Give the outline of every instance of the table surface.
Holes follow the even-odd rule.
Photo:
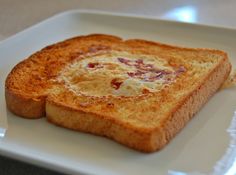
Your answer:
[[[236,28],[236,0],[207,0],[162,0],[120,0],[116,1],[106,0],[42,0],[0,0],[0,40],[5,39],[53,15],[67,10],[76,9],[86,9],[133,14],[145,15],[163,19],[168,19],[193,23],[197,23],[232,28]],[[0,175],[23,174],[61,174],[59,173],[55,172],[27,164],[4,157],[0,157]]]

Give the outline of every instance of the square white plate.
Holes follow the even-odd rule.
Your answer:
[[[188,47],[203,47],[221,49],[226,51],[229,55],[234,66],[236,62],[236,48],[236,30],[159,20],[150,17],[126,15],[104,13],[100,12],[76,11],[70,11],[55,16],[28,29],[0,43],[0,78],[1,82],[0,89],[0,108],[1,110],[0,117],[7,115],[8,123],[8,129],[4,138],[0,140],[0,154],[18,159],[59,171],[73,174],[77,173],[94,174],[136,174],[177,174],[180,172],[193,172],[214,173],[214,167],[226,172],[232,170],[235,157],[228,157],[224,160],[222,160],[227,150],[234,156],[229,148],[231,138],[227,130],[230,125],[236,106],[236,97],[235,88],[223,90],[215,95],[190,122],[184,130],[173,139],[169,145],[159,152],[148,154],[137,152],[105,138],[77,132],[57,127],[48,123],[45,119],[33,120],[23,119],[15,116],[9,112],[5,112],[4,85],[5,78],[15,64],[36,51],[48,45],[74,36],[93,33],[101,33],[117,35],[126,38],[139,38]],[[178,172],[170,172],[173,170]],[[220,163],[216,164],[221,159]]]

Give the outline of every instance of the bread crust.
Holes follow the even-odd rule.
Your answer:
[[[90,113],[86,113],[82,111],[75,110],[52,102],[53,101],[47,101],[46,105],[47,117],[48,121],[59,126],[72,129],[74,130],[81,131],[107,137],[112,139],[120,143],[135,149],[146,152],[151,152],[150,148],[151,134],[148,130],[142,129],[138,129],[134,128],[128,124],[121,123],[113,118],[105,118],[104,116],[100,116]],[[159,136],[158,139],[162,139]]]
[[[162,149],[188,122],[200,109],[219,88],[227,78],[231,70],[231,66],[226,53],[218,50],[206,49],[195,49],[172,46],[160,43],[136,39],[123,41],[119,37],[97,34],[92,35],[77,37],[47,47],[32,56],[26,61],[15,67],[6,80],[5,93],[7,106],[9,110],[18,115],[27,118],[39,118],[45,115],[45,110],[48,121],[57,125],[71,129],[108,137],[131,148],[145,152],[151,152]],[[159,94],[151,93],[132,97],[116,96],[98,97],[82,96],[78,97],[73,93],[69,91],[61,84],[53,84],[51,80],[58,76],[58,73],[65,67],[66,63],[76,61],[80,55],[93,54],[85,50],[93,44],[102,44],[101,50],[105,52],[110,50],[123,51],[123,50],[137,54],[142,54],[157,55],[161,57],[165,57],[172,65],[176,64],[174,58],[181,60],[184,57],[200,57],[204,60],[202,54],[220,55],[220,61],[195,85],[193,79],[193,84],[185,95],[177,100],[176,97],[169,96],[171,92],[181,90],[185,82],[184,78],[168,89],[162,90]],[[33,84],[32,93],[27,87],[25,91],[20,90],[21,85],[15,84],[15,80],[16,72],[33,60],[39,60],[48,57],[51,59],[56,65],[51,67],[45,76],[45,70],[37,69],[41,71],[39,75],[42,77],[38,82],[38,76],[32,76],[30,80]],[[155,103],[162,102],[172,107],[166,111],[159,105]],[[60,92],[53,95],[49,88],[57,86]],[[119,112],[120,107],[125,107],[129,111],[136,111],[136,113]],[[140,110],[135,107],[140,101]],[[186,79],[190,79],[187,74],[183,74]],[[176,104],[172,104],[171,100],[176,101]],[[50,56],[57,54],[56,58]],[[66,50],[72,50],[71,54],[69,51]],[[46,60],[42,65],[46,64]],[[27,79],[23,81],[29,82]]]
[[[35,98],[23,96],[22,94],[17,94],[10,90],[6,88],[5,91],[5,96],[7,107],[7,108],[15,114],[24,118],[33,119],[41,118],[41,117],[45,116],[45,98],[47,97]]]

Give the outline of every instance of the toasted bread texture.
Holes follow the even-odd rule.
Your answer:
[[[94,34],[73,38],[48,46],[16,65],[7,77],[5,85],[5,96],[8,109],[19,116],[27,118],[39,118],[46,115],[48,121],[62,127],[108,137],[131,148],[145,152],[152,152],[163,148],[188,122],[220,87],[227,78],[231,70],[231,65],[225,52],[211,49],[195,49],[172,46],[150,41],[135,39],[123,40],[119,37],[99,34]]]

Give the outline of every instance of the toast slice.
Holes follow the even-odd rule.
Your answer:
[[[8,109],[19,116],[27,118],[39,118],[46,115],[48,121],[62,127],[108,137],[131,148],[145,152],[152,152],[163,148],[188,122],[220,87],[227,78],[231,70],[231,65],[226,53],[222,51],[209,49],[195,49],[172,46],[154,42],[137,39],[123,40],[119,37],[99,34],[93,34],[73,38],[48,46],[16,65],[7,77],[5,85],[5,96]]]

